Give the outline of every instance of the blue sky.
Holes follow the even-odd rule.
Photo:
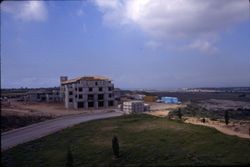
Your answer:
[[[247,0],[212,0],[208,1],[194,0],[183,1],[179,0],[171,0],[167,1],[159,0],[91,0],[87,1],[24,1],[20,2],[14,1],[1,3],[1,88],[36,87],[45,87],[58,86],[60,75],[66,75],[70,78],[87,75],[104,75],[112,78],[116,87],[125,88],[149,88],[162,89],[188,87],[205,87],[250,86],[250,24],[249,5]]]

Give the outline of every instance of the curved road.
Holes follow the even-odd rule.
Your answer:
[[[123,114],[120,112],[110,112],[108,113],[88,114],[89,115],[83,114],[75,115],[71,116],[67,116],[38,123],[30,125],[25,127],[12,130],[1,134],[1,149],[2,151],[10,148],[19,144],[23,143],[40,138],[41,137],[48,135],[63,129],[80,123],[89,121],[93,120],[102,119],[106,118],[119,116]]]

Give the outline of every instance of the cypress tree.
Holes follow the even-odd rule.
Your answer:
[[[203,117],[202,122],[205,123],[205,118],[204,119]]]
[[[112,145],[113,153],[115,158],[119,158],[119,142],[117,137],[115,136],[114,135],[112,141]]]
[[[70,147],[68,147],[67,156],[66,167],[73,167],[73,157]]]
[[[229,122],[229,114],[227,109],[225,112],[225,122],[227,126]]]
[[[180,120],[182,120],[182,115],[180,107],[178,110],[178,113],[177,113]]]

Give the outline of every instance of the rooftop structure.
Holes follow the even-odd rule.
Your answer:
[[[100,76],[87,76],[79,77],[72,79],[68,80],[67,78],[69,77],[63,76],[61,78],[61,83],[62,85],[75,83],[82,80],[89,81],[110,81],[112,80],[106,77]]]

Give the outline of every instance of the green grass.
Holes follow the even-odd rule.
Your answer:
[[[96,166],[125,165],[147,166],[148,165],[239,165],[246,165],[250,164],[250,140],[246,139],[242,139],[232,136],[227,136],[210,128],[188,124],[177,121],[172,121],[165,118],[159,118],[142,114],[140,115],[133,115],[123,116],[115,118],[89,122],[78,125],[29,143],[23,144],[2,153],[2,162],[4,166],[32,166],[36,167],[43,166],[49,167],[65,166],[66,160],[67,147],[70,143],[74,160],[74,166]],[[113,160],[111,142],[113,135],[117,135],[120,143],[120,151],[121,157],[117,160]]]

